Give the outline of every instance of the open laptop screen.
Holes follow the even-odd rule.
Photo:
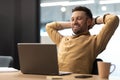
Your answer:
[[[59,74],[58,66],[57,51],[56,45],[52,44],[48,44],[32,43],[18,43],[18,51],[20,64],[20,68],[22,73],[31,74],[41,74],[50,75],[54,75]]]

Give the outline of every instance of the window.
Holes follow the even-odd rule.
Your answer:
[[[47,35],[45,28],[46,23],[54,21],[69,21],[71,16],[71,11],[75,6],[80,5],[85,6],[90,8],[93,14],[93,16],[95,16],[102,15],[102,14],[110,12],[110,13],[114,13],[118,15],[120,14],[120,8],[119,10],[120,5],[120,1],[118,0],[59,0],[61,1],[57,0],[41,0],[41,5],[40,3],[41,11],[41,31],[40,29],[41,33],[40,33],[41,38],[41,42],[47,43],[46,40],[49,42],[50,41]],[[119,33],[120,35],[120,28],[119,26],[117,30],[114,34],[114,35],[107,46],[106,50],[100,55],[98,57],[102,58],[104,61],[108,61],[113,63],[116,64],[117,67],[115,71],[111,76],[119,76],[120,72],[119,73],[120,66],[119,68],[120,64],[118,61],[120,60],[119,58],[120,54],[119,55],[120,51],[119,46],[118,44],[120,39]],[[92,35],[93,34],[97,34],[99,32],[100,28],[99,26],[97,27],[98,26],[94,27],[95,28],[91,30]],[[67,30],[68,32],[66,33],[71,34],[71,30]],[[65,31],[61,32],[62,33],[65,35],[67,34],[63,32]],[[44,38],[43,40],[44,36],[46,36],[45,40]]]

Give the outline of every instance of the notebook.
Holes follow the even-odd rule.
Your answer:
[[[49,75],[60,75],[71,74],[71,72],[67,72],[59,71],[58,65],[57,50],[56,45],[52,44],[48,44],[32,43],[20,43],[16,44],[18,45],[18,52],[20,64],[20,69],[22,73],[27,74],[34,74]]]

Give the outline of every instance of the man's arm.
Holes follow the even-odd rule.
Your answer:
[[[52,23],[48,23],[46,26],[46,30],[49,36],[54,43],[59,44],[63,36],[57,31],[59,30],[66,29],[71,27],[71,23],[69,22],[50,22]]]
[[[72,28],[71,27],[71,22],[56,22],[61,25],[62,29]]]
[[[107,44],[114,33],[119,24],[119,19],[117,15],[110,14],[106,14],[103,16],[101,16],[96,19],[97,24],[104,24],[102,29],[98,35],[97,34],[96,41],[96,48],[97,46],[96,50],[97,48],[97,52],[99,52],[99,53],[103,51],[106,47]]]

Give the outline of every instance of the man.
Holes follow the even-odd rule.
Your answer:
[[[52,22],[47,24],[46,27],[47,32],[50,37],[57,46],[58,48],[58,54],[59,70],[62,71],[70,71],[68,72],[87,74],[91,73],[93,65],[93,63],[97,56],[105,49],[108,42],[112,36],[116,29],[119,23],[119,19],[118,16],[111,14],[106,14],[102,16],[99,17],[99,16],[94,19],[93,19],[91,11],[86,7],[82,6],[76,6],[72,11],[71,21],[69,22]],[[91,28],[96,24],[104,24],[103,28],[102,29],[99,33],[100,34],[94,35],[90,35],[89,30]],[[65,36],[61,35],[58,31],[67,28],[72,28],[73,34],[74,32],[73,36]]]

